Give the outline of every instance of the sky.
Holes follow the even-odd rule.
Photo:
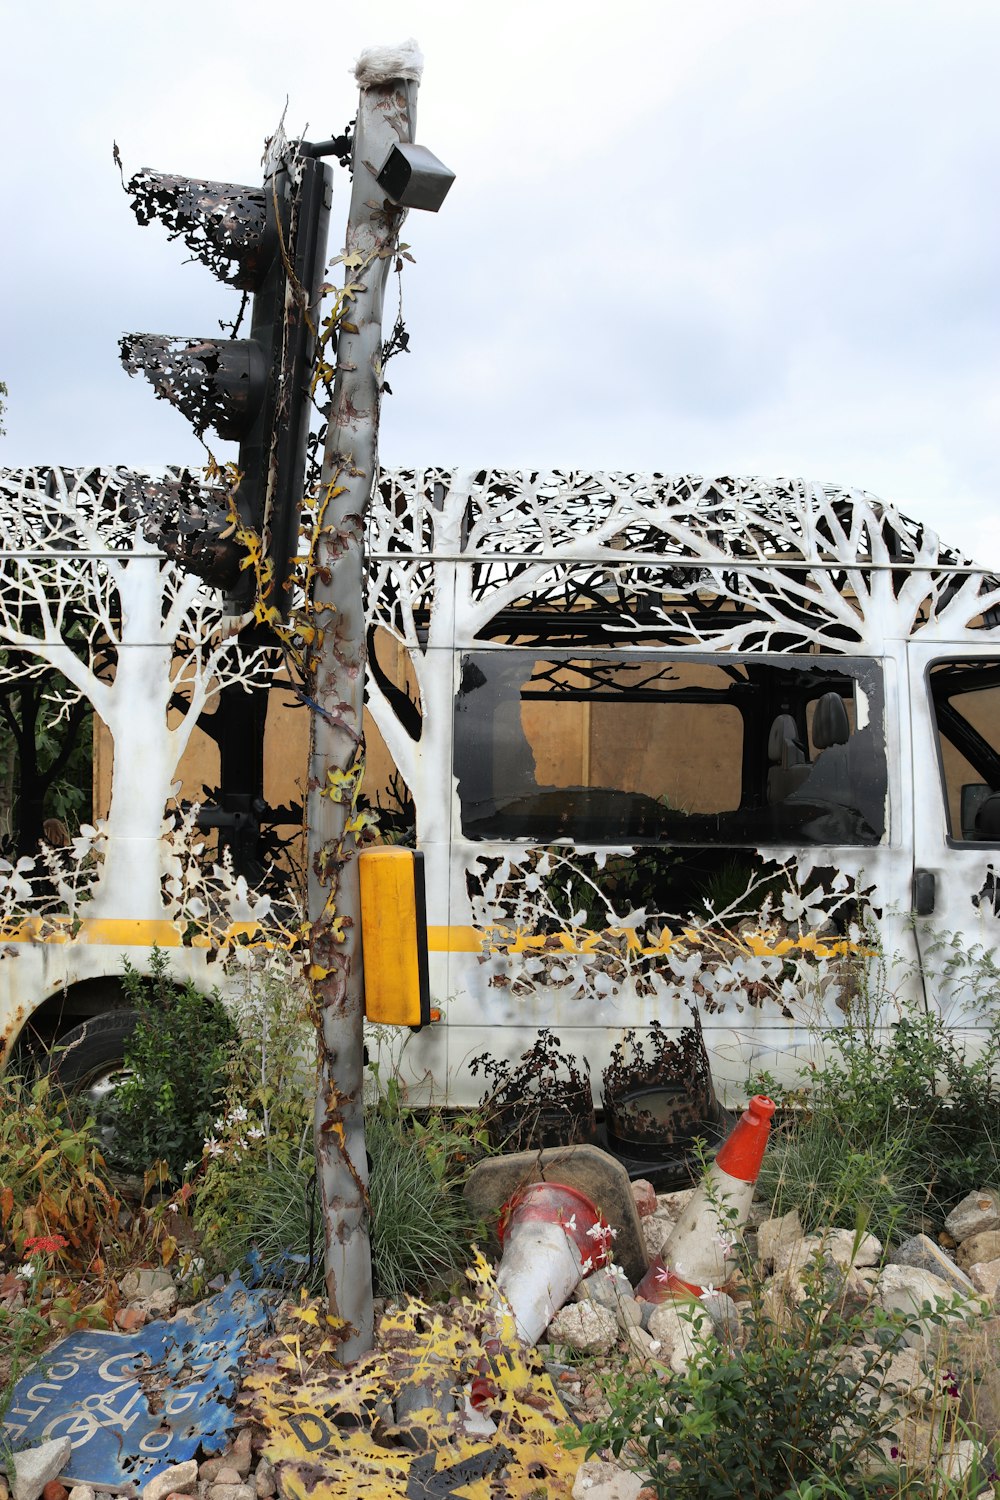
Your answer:
[[[1,0],[5,215],[0,247],[0,376],[9,390],[0,465],[197,463],[203,455],[183,416],[120,368],[117,339],[127,331],[211,336],[239,301],[157,226],[138,228],[111,157],[117,140],[127,176],[138,167],[257,184],[263,144],[285,109],[288,132],[319,139],[339,133],[355,113],[354,61],[363,47],[415,37],[425,56],[416,135],[458,175],[440,214],[411,213],[403,230],[415,259],[401,281],[411,351],[391,364],[380,442],[383,463],[794,475],[866,488],[924,520],[981,563],[1000,566],[1000,202],[997,186],[1000,7],[992,0],[541,0],[262,4],[262,0],[179,0],[153,7],[116,0]],[[338,167],[329,251],[341,249],[350,183]]]

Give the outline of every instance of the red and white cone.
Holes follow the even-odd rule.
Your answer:
[[[648,1301],[663,1301],[672,1297],[701,1296],[707,1288],[721,1288],[736,1268],[735,1246],[748,1213],[767,1142],[775,1103],[765,1096],[755,1096],[718,1152],[699,1186],[636,1290],[636,1295]]]
[[[615,1233],[588,1196],[567,1185],[545,1182],[532,1184],[517,1193],[501,1210],[499,1235],[504,1254],[496,1279],[499,1296],[513,1314],[520,1338],[533,1345],[585,1275],[607,1262]]]

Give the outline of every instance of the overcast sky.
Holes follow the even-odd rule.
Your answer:
[[[5,141],[0,370],[10,393],[0,464],[197,462],[201,452],[182,416],[119,367],[117,342],[125,330],[211,335],[239,301],[157,227],[137,228],[111,157],[117,139],[127,174],[142,167],[255,184],[263,143],[287,104],[288,133],[337,134],[355,112],[352,62],[364,46],[416,37],[426,57],[416,134],[458,174],[440,215],[411,214],[404,231],[417,261],[402,281],[412,352],[392,363],[382,431],[383,462],[616,468],[799,475],[862,486],[922,517],[982,562],[1000,565],[1000,244],[997,176],[1000,9],[995,0],[540,0],[264,4],[262,0],[178,0],[155,6],[117,0],[3,0],[2,110]],[[349,181],[337,168],[330,253],[341,245]]]

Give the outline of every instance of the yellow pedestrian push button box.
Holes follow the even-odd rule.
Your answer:
[[[420,1027],[431,1021],[423,856],[419,851],[389,846],[364,849],[359,855],[362,942],[366,1019],[377,1024]]]

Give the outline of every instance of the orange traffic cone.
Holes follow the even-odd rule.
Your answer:
[[[514,1196],[501,1211],[499,1235],[504,1254],[496,1279],[499,1299],[514,1315],[518,1334],[525,1343],[533,1345],[582,1279],[609,1259],[614,1231],[587,1195],[567,1185],[543,1182],[529,1185]]]
[[[636,1289],[636,1296],[655,1302],[678,1296],[701,1296],[706,1289],[719,1287],[728,1280],[736,1266],[735,1243],[748,1214],[768,1137],[775,1102],[763,1096],[755,1096],[718,1152],[703,1180]]]

